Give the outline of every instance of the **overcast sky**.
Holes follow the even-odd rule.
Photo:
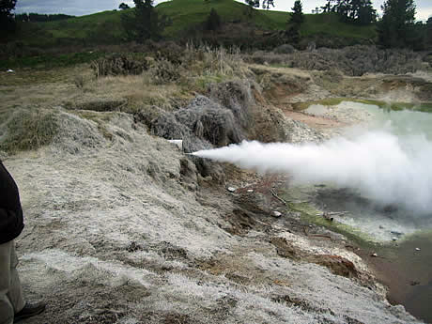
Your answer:
[[[16,11],[18,13],[27,12],[48,13],[46,14],[61,13],[79,16],[106,10],[118,9],[117,8],[122,1],[133,5],[133,1],[117,0],[17,0]],[[417,8],[416,20],[427,20],[432,14],[432,0],[415,0]],[[315,7],[324,5],[327,0],[302,0],[304,13],[310,13]],[[294,0],[274,0],[276,5],[275,10],[290,11],[293,6]],[[373,4],[376,9],[380,8],[384,0],[372,0]],[[164,2],[161,0],[154,3]],[[240,0],[236,1],[245,2]]]

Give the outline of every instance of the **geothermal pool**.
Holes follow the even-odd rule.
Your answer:
[[[254,169],[263,173],[269,172],[289,175],[291,188],[286,189],[315,207],[310,209],[331,212],[345,212],[340,216],[336,216],[331,229],[347,234],[365,245],[360,254],[377,270],[379,278],[390,288],[389,299],[394,303],[402,304],[415,316],[432,324],[432,269],[432,114],[426,112],[431,106],[406,105],[411,109],[403,109],[403,104],[381,107],[377,105],[346,101],[334,106],[312,105],[304,112],[329,118],[342,117],[352,125],[337,131],[341,134],[321,143],[306,143],[302,144],[274,143],[265,144],[253,141],[216,149],[194,152],[196,156],[235,164],[241,168]],[[375,252],[379,257],[370,257]]]
[[[411,161],[399,169],[389,165],[395,178],[402,178],[398,185],[412,187],[414,190],[406,190],[406,196],[390,204],[383,203],[359,192],[354,186],[349,189],[331,186],[317,187],[313,195],[313,203],[317,208],[324,207],[327,211],[345,212],[344,216],[335,216],[336,220],[365,234],[375,242],[362,252],[362,257],[368,260],[377,273],[380,280],[389,287],[389,301],[396,304],[403,304],[410,313],[428,323],[432,323],[432,209],[429,205],[431,191],[430,180],[432,156],[432,114],[426,112],[428,107],[419,106],[409,109],[395,111],[390,109],[381,108],[375,105],[368,105],[350,102],[343,102],[332,108],[341,109],[348,107],[369,112],[372,120],[358,128],[347,129],[346,137],[354,137],[366,129],[370,131],[383,131],[393,135]],[[318,105],[309,107],[309,113],[318,115],[325,113],[325,108]],[[405,176],[413,171],[426,180],[418,182],[412,175]],[[384,150],[383,154],[391,155],[395,152]],[[376,186],[386,186],[385,182],[377,182]],[[377,253],[377,258],[371,257],[372,252]]]

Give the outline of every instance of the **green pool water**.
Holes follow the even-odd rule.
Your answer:
[[[432,323],[432,212],[418,215],[415,211],[397,206],[379,206],[353,189],[337,188],[329,184],[322,185],[310,184],[308,190],[302,187],[300,196],[295,199],[309,202],[290,206],[304,213],[303,217],[313,223],[325,226],[350,238],[367,251],[375,251],[379,256],[370,262],[376,270],[381,281],[389,287],[389,299],[392,303],[404,305],[409,312],[428,323]],[[373,131],[384,131],[396,135],[402,146],[409,152],[412,138],[416,138],[416,143],[425,143],[424,150],[432,150],[432,103],[421,104],[391,103],[377,101],[333,99],[308,104],[296,108],[308,109],[318,115],[325,114],[325,107],[331,106],[332,111],[347,108],[369,113],[371,118],[367,124],[361,126]],[[324,205],[326,211],[347,212],[342,216],[336,216],[333,224],[316,215],[318,210],[322,210]],[[352,136],[353,130],[347,128],[346,137]],[[297,188],[291,188],[286,193],[289,197]],[[370,257],[367,252],[363,257]]]

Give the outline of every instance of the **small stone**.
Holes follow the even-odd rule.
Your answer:
[[[278,218],[282,216],[282,215],[283,214],[278,211],[274,211],[273,214],[274,217]]]
[[[416,251],[420,251],[422,249],[418,248],[415,248]]]
[[[379,229],[383,229],[385,228],[381,225],[380,224]]]
[[[378,254],[376,253],[372,253],[371,256],[374,257],[378,257]]]
[[[252,189],[248,189],[247,192],[249,193],[253,193],[253,190]]]
[[[403,233],[401,232],[395,231],[391,231],[391,234],[399,236],[403,235]]]
[[[229,187],[226,189],[230,192],[235,192],[236,190],[237,189],[233,187]]]

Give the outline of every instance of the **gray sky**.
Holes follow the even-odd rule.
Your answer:
[[[117,9],[121,2],[132,4],[134,1],[116,0],[18,0],[16,8],[16,13],[29,12],[46,13],[48,14],[61,13],[80,16],[106,10]],[[417,11],[416,20],[427,20],[432,14],[432,0],[416,0]],[[302,0],[304,13],[311,13],[311,10],[317,6],[321,6],[325,4],[327,0]],[[275,10],[290,11],[293,6],[294,0],[274,0],[276,5]],[[375,8],[379,9],[384,0],[372,0]],[[161,0],[154,3],[164,2]],[[241,0],[236,0],[240,2],[245,2]]]

